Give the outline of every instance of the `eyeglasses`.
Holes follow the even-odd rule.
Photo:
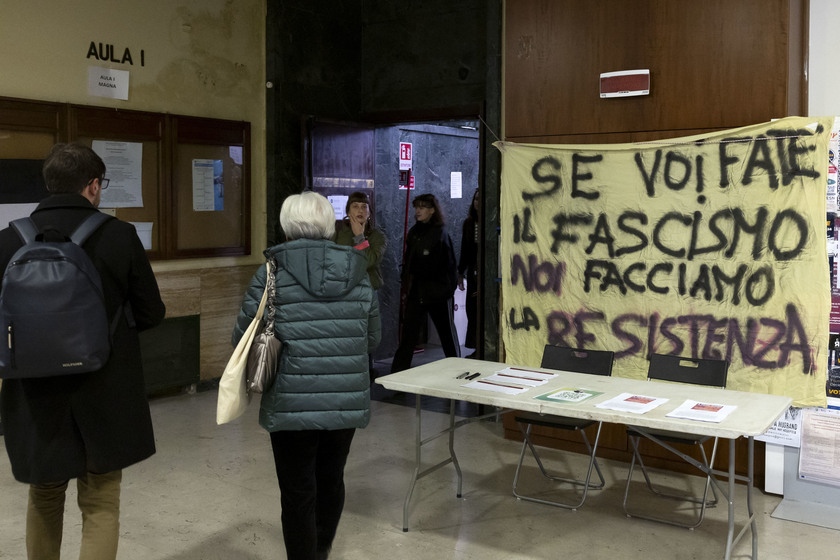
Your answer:
[[[100,179],[100,185],[103,190],[107,189],[109,185],[110,180],[107,178],[104,178],[104,177]]]

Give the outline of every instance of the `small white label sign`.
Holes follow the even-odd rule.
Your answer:
[[[123,100],[128,100],[129,75],[128,71],[119,70],[90,66],[88,74],[88,94],[94,96],[111,98]]]

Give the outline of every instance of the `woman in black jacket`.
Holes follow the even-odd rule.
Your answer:
[[[413,203],[415,211],[416,224],[409,230],[402,277],[407,294],[400,344],[392,361],[391,373],[410,368],[414,350],[428,314],[437,330],[444,353],[447,357],[460,357],[460,349],[453,316],[453,294],[457,284],[457,267],[453,246],[444,224],[444,219],[437,200],[433,194],[424,194],[416,197]]]

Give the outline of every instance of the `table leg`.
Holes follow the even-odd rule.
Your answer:
[[[411,498],[419,473],[421,465],[421,396],[417,393],[416,398],[415,427],[415,467],[404,502],[403,521],[403,532],[408,532],[408,510]]]
[[[456,495],[458,499],[462,497],[462,485],[463,479],[462,472],[460,468],[454,448],[454,436],[456,427],[455,422],[455,406],[456,402],[454,399],[450,401],[450,409],[449,442],[449,446],[450,458],[453,464],[457,474],[457,491]]]
[[[415,466],[404,501],[403,514],[403,532],[408,532],[408,522],[410,501],[417,481],[427,475],[452,462],[456,471],[458,480],[457,487],[457,497],[461,498],[463,477],[454,448],[454,433],[458,427],[481,418],[472,418],[455,422],[455,400],[450,400],[450,412],[449,427],[425,439],[422,438],[422,427],[421,420],[422,416],[421,395],[417,393],[416,398],[415,425]],[[448,441],[449,457],[422,471],[422,446],[448,433]]]
[[[728,494],[727,498],[728,508],[728,525],[727,540],[725,554],[725,560],[730,560],[734,543],[733,539],[734,533],[734,521],[735,477],[735,439],[729,439],[729,457],[728,480]]]

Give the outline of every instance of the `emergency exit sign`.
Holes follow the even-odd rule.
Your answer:
[[[399,189],[402,190],[409,189],[411,190],[415,189],[415,175],[409,175],[410,173],[409,169],[400,171],[400,176]]]
[[[411,169],[412,167],[412,143],[400,142],[399,147],[399,168],[401,171]]]

